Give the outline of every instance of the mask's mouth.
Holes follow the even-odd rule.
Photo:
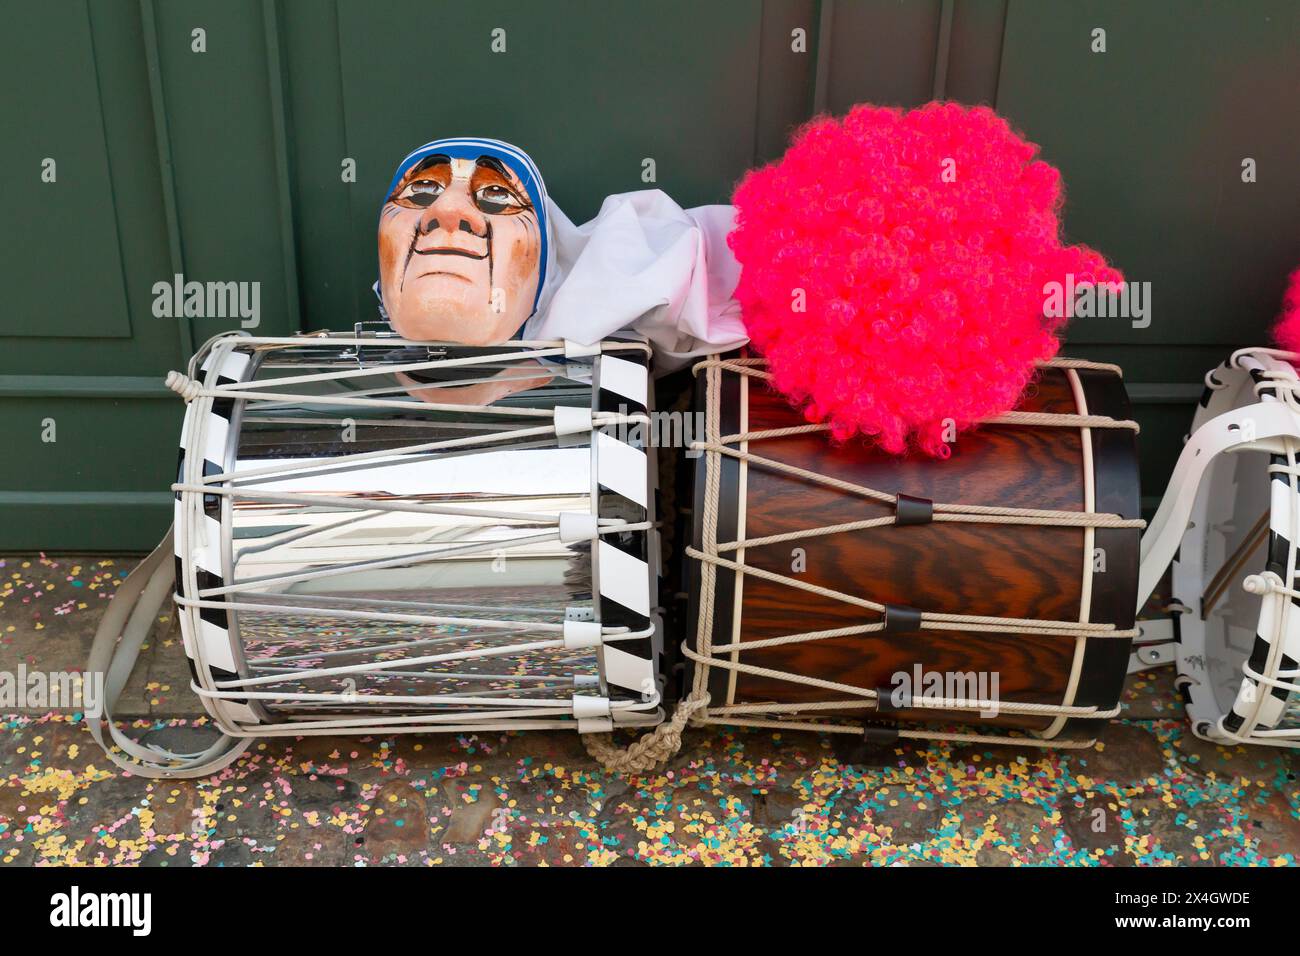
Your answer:
[[[416,231],[413,236],[404,261],[399,288],[403,288],[408,278],[418,279],[424,276],[441,274],[452,275],[465,280],[469,277],[435,268],[410,276],[410,269],[415,256],[448,256],[467,259],[480,262],[486,260],[490,282],[492,269],[491,254],[492,231],[489,223],[485,236],[470,235],[440,236]],[[457,243],[457,240],[482,243],[482,253],[476,252]],[[445,243],[421,248],[418,244],[422,238],[429,241]]]
[[[438,248],[422,249],[417,248],[413,250],[414,254],[423,256],[434,255],[448,255],[459,256],[477,260],[482,260],[487,258],[487,253],[486,251],[481,254],[476,254],[467,250],[454,247],[436,247]]]

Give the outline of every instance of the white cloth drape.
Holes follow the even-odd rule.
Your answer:
[[[568,339],[588,345],[620,330],[629,329],[645,334],[656,351],[656,372],[673,371],[695,356],[738,346],[747,340],[734,290],[741,270],[724,239],[733,225],[734,208],[723,204],[683,209],[659,189],[612,195],[605,199],[595,219],[576,227],[550,198],[546,199],[555,258],[535,314],[525,323],[524,339]]]

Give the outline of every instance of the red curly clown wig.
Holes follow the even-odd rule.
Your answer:
[[[782,160],[748,174],[736,189],[737,224],[727,240],[743,269],[736,293],[752,343],[768,359],[774,386],[815,422],[828,422],[837,440],[861,433],[895,454],[914,447],[947,458],[953,433],[1014,408],[1035,371],[1035,362],[1056,355],[1062,318],[1045,317],[1045,284],[1072,276],[1076,287],[1123,280],[1098,253],[1083,246],[1063,246],[1059,216],[1063,201],[1061,175],[989,108],[934,103],[912,111],[858,105],[842,120],[820,118],[801,128]]]
[[[1281,348],[1294,352],[1300,352],[1300,267],[1289,276],[1287,289],[1284,294],[1281,314],[1273,330],[1274,339]]]

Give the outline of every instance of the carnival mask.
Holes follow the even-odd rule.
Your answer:
[[[434,141],[405,158],[392,181],[379,219],[379,293],[384,311],[393,329],[407,339],[449,341],[472,345],[500,344],[513,337],[535,309],[545,277],[548,246],[544,185],[536,168],[524,152],[499,141],[467,138]]]

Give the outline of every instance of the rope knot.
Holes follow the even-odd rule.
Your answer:
[[[168,372],[165,381],[166,387],[176,393],[187,403],[198,397],[202,390],[202,384],[175,370]]]
[[[603,765],[607,771],[618,773],[639,773],[651,771],[678,752],[681,747],[683,730],[692,716],[706,708],[711,700],[708,693],[690,695],[680,700],[671,719],[643,736],[625,749],[614,746],[606,734],[587,734],[582,737],[589,754]]]
[[[1265,595],[1277,589],[1276,583],[1264,575],[1252,574],[1245,577],[1242,583],[1243,589],[1247,592],[1254,595]]]

